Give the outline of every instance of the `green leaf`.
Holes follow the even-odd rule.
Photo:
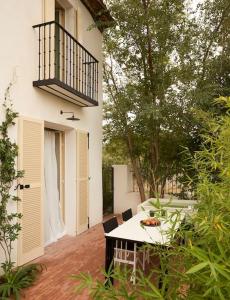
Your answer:
[[[210,262],[203,262],[201,263],[196,265],[190,268],[186,273],[187,274],[192,274],[197,272],[206,267],[209,263]]]

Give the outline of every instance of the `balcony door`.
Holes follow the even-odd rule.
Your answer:
[[[64,66],[65,62],[64,60],[65,54],[64,56],[65,42],[64,38],[65,36],[63,30],[58,26],[56,24],[55,29],[55,74],[55,78],[64,81],[65,68]],[[55,19],[56,23],[60,24],[64,29],[65,27],[65,9],[62,7],[60,5],[56,0],[55,2]]]

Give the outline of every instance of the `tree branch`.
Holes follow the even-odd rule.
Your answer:
[[[211,48],[214,42],[216,34],[220,31],[219,30],[223,23],[225,19],[229,12],[230,6],[230,2],[225,9],[223,11],[219,22],[215,29],[213,30],[212,34],[212,38],[210,40],[206,50],[204,54],[204,56],[202,60],[202,64],[203,68],[202,73],[201,80],[203,80],[205,76],[206,70],[206,62],[208,58],[210,51]]]

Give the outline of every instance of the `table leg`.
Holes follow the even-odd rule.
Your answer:
[[[106,274],[112,274],[114,267],[113,259],[114,255],[114,247],[115,243],[113,239],[107,238],[106,239],[105,259],[105,268]],[[112,284],[113,286],[113,278],[111,277],[107,278],[106,276],[106,280],[105,285],[108,286]]]

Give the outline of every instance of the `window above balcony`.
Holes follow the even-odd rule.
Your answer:
[[[67,31],[55,21],[52,21],[33,26],[38,31],[38,55],[37,80],[33,81],[33,86],[40,88],[61,98],[69,101],[81,106],[94,106],[98,105],[98,62],[90,52],[86,49]]]

